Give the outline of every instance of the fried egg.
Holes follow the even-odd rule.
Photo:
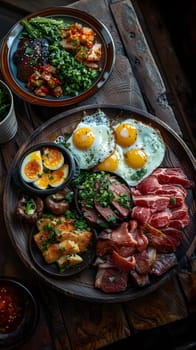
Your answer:
[[[81,169],[89,169],[101,162],[106,158],[114,151],[115,147],[115,143],[114,132],[110,125],[110,121],[102,111],[98,111],[98,112],[92,115],[87,115],[79,122],[77,126],[73,131],[71,137],[68,138],[66,144],[78,161]]]
[[[54,147],[45,147],[43,150],[42,156],[42,160],[44,167],[50,170],[54,170],[58,169],[63,165],[64,161],[64,157],[61,151],[58,149]]]
[[[38,150],[30,153],[26,156],[22,162],[21,167],[21,176],[23,179],[25,181],[29,183],[36,181],[42,173],[43,171],[43,167],[41,154],[42,153]]]
[[[134,119],[128,119],[113,126],[114,127],[117,145],[113,154],[98,165],[95,169],[110,171],[114,172],[124,178],[127,183],[131,186],[135,186],[152,173],[154,169],[158,167],[162,163],[165,153],[165,145],[160,133],[160,132],[152,127]]]

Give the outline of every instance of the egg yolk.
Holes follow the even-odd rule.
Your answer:
[[[41,167],[40,162],[39,162],[35,159],[33,159],[27,163],[24,168],[24,173],[26,177],[30,180],[32,180],[36,178],[37,176],[41,171]]]
[[[111,171],[115,171],[117,169],[119,162],[119,160],[117,155],[114,151],[111,156],[107,157],[103,162],[98,165],[97,165],[96,169],[99,170]]]
[[[62,165],[62,158],[63,156],[61,152],[56,148],[49,148],[45,149],[42,156],[42,160],[44,164],[44,166],[51,170],[57,168],[57,167]]]
[[[43,173],[40,178],[36,181],[35,182],[36,187],[40,188],[41,189],[47,189],[47,188],[49,184],[49,174],[45,173]]]
[[[115,130],[116,137],[116,141],[120,146],[125,147],[131,146],[136,141],[137,135],[137,131],[135,127],[133,125],[125,123],[121,123],[123,124],[119,124]]]
[[[49,178],[50,185],[54,187],[57,186],[58,186],[64,182],[68,175],[69,168],[68,164],[64,164],[60,169],[53,171],[50,177]]]
[[[95,139],[93,131],[89,128],[87,127],[83,127],[74,131],[73,136],[73,142],[74,144],[78,149],[85,150],[91,147],[94,142],[94,138]]]
[[[147,156],[145,152],[141,149],[130,149],[125,155],[125,160],[128,166],[134,169],[138,169],[143,167],[145,164],[147,160]]]

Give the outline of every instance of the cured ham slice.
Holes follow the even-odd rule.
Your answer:
[[[136,262],[136,260],[134,256],[132,255],[128,257],[124,257],[119,254],[114,250],[112,252],[112,260],[114,263],[116,267],[122,271],[129,271],[134,268],[135,268]]]
[[[148,224],[144,224],[143,227],[144,231],[146,234],[149,240],[150,245],[157,249],[157,252],[162,253],[169,253],[174,252],[181,242],[182,238],[182,233],[181,231],[176,229],[172,229],[169,231],[162,232],[161,230],[155,228]]]
[[[148,239],[147,237],[142,231],[139,227],[133,234],[132,234],[135,239],[137,242],[137,247],[136,245],[137,251],[141,252],[145,250],[147,248],[149,241],[148,243]]]
[[[157,177],[159,183],[162,184],[180,184],[185,188],[192,188],[193,186],[193,182],[189,180],[181,168],[158,168],[151,174]]]
[[[137,220],[140,224],[147,223],[148,223],[152,214],[152,209],[145,207],[141,207],[137,206],[133,208],[131,216],[132,216],[132,218]]]
[[[134,188],[131,188],[133,200],[135,206],[132,210],[132,218],[137,220],[141,224],[147,223],[156,228],[170,227],[181,228],[181,229],[187,226],[190,221],[187,205],[185,203],[187,192],[186,187],[189,188],[193,183],[187,179],[182,169],[177,168],[159,168],[154,171],[152,175],[145,179],[138,185]],[[171,177],[171,183],[168,182]]]
[[[136,188],[139,192],[138,193],[144,194],[151,193],[155,193],[158,188],[159,190],[160,186],[159,182],[156,176],[150,175],[139,184],[136,187]]]
[[[169,205],[170,203],[170,196],[162,195],[155,195],[151,194],[147,195],[147,194],[145,195],[133,196],[134,203],[136,206],[143,207],[151,208],[152,210],[159,211],[165,210]]]
[[[111,235],[111,239],[115,242],[117,242],[121,244],[122,245],[134,246],[137,245],[137,241],[134,239],[133,235],[129,232],[128,228],[128,224],[127,222],[123,222],[118,228],[112,231]]]
[[[156,228],[160,228],[169,226],[170,221],[172,214],[171,216],[171,211],[168,209],[166,209],[166,210],[152,214],[149,220],[148,219],[148,223],[152,226]]]

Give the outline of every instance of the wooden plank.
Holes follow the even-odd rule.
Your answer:
[[[143,298],[137,299],[132,302],[126,303],[125,307],[125,311],[128,320],[133,327],[136,331],[140,331],[150,329],[164,325],[181,319],[187,317],[188,311],[183,297],[180,290],[179,285],[175,276],[169,279],[164,285],[155,292],[148,295]]]
[[[158,294],[154,293],[146,298],[141,299],[122,305],[118,304],[114,305],[96,304],[79,301],[65,297],[51,290],[43,283],[41,283],[42,293],[41,297],[44,307],[41,308],[41,316],[37,331],[33,337],[28,343],[28,350],[38,349],[59,350],[79,349],[86,350],[95,349],[131,335],[131,328],[133,324],[136,330],[153,328],[160,325],[186,316],[187,312],[182,295],[176,284],[171,281],[171,285],[167,284],[159,290]],[[118,95],[119,100],[145,109],[145,105],[128,60],[125,56],[123,47],[115,25],[111,20],[111,14],[105,10],[106,1],[100,0],[97,7],[96,16],[102,20],[109,28],[115,40],[117,59],[113,74],[111,75],[110,79],[100,92],[84,103],[90,103],[115,102],[113,97]],[[19,131],[15,140],[3,146],[2,151],[5,167],[9,172],[9,167],[16,152],[18,147],[23,144],[26,138],[31,134],[32,130],[52,116],[56,114],[56,110],[41,109],[35,106],[24,109],[24,104],[19,104],[17,115],[19,122]],[[5,231],[4,231],[6,248],[9,252],[8,264],[4,257],[3,273],[11,271],[16,275],[20,275],[21,271],[25,274],[25,268],[19,260],[8,242]],[[95,14],[95,2],[84,0],[72,5],[82,9],[87,9],[89,13]],[[46,2],[39,3],[22,1],[19,3],[26,8],[32,5],[32,9],[36,6],[43,6]],[[168,312],[169,305],[172,301],[172,294],[176,295],[178,289],[179,299],[176,299],[174,307],[172,308],[173,312]],[[161,303],[161,312],[156,311]],[[32,280],[34,277],[28,274],[28,279]],[[129,76],[130,82],[123,83]],[[164,309],[164,300],[167,300],[167,304]],[[150,321],[145,321],[146,315]],[[178,305],[180,313],[176,310]],[[47,6],[52,2],[47,1]],[[12,264],[18,260],[18,264]],[[6,174],[5,168],[2,173]],[[22,350],[26,350],[24,345]],[[36,278],[34,284],[37,284]]]
[[[189,312],[191,313],[196,312],[196,272],[191,272],[183,271],[178,273],[179,279],[182,287],[185,294]]]
[[[183,137],[185,141],[194,153],[196,154],[196,138],[194,134],[194,131],[191,126],[190,119],[187,114],[190,109],[190,104],[192,93],[190,84],[183,70],[173,46],[171,37],[165,24],[159,8],[157,2],[153,0],[133,0],[132,2],[136,11],[142,28],[144,32],[154,58],[158,66],[164,80],[166,86],[169,103],[172,107],[181,129],[183,132]]]
[[[60,297],[60,303],[63,307],[63,316],[65,325],[68,330],[72,349],[83,350],[97,349],[104,346],[125,338],[131,335],[131,332],[121,305],[119,304],[108,304],[84,303],[78,300],[76,300]]]
[[[173,110],[170,105],[167,96],[167,91],[163,80],[150,49],[143,31],[139,22],[134,8],[131,2],[128,0],[121,1],[117,0],[111,0],[111,9],[120,33],[122,42],[123,42],[127,55],[129,59],[135,76],[136,76],[139,86],[144,98],[148,100],[148,107],[149,111],[168,124],[180,135],[183,135],[175,118]]]

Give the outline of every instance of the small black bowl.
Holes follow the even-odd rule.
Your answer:
[[[0,277],[0,290],[1,300],[4,300],[5,302],[9,302],[9,310],[7,307],[5,312],[1,306],[0,311],[0,349],[9,350],[19,346],[27,341],[27,339],[31,337],[37,325],[39,317],[39,308],[37,303],[33,295],[29,289],[23,283],[16,279],[11,277]],[[16,317],[13,322],[7,322],[9,318],[8,309],[11,315],[12,310]],[[14,308],[17,304],[17,308],[12,309],[12,301]]]
[[[16,184],[23,188],[27,193],[29,192],[39,196],[44,196],[52,194],[57,192],[61,190],[67,186],[73,178],[79,175],[80,171],[78,164],[71,152],[68,149],[61,145],[54,142],[42,142],[31,147],[26,151],[24,153],[19,160],[18,166],[16,170],[15,170],[13,174],[13,178]],[[26,182],[23,178],[21,174],[21,170],[22,164],[24,160],[30,153],[38,150],[42,150],[47,147],[50,148],[55,148],[59,150],[63,155],[64,159],[64,163],[68,164],[69,168],[69,170],[68,175],[63,183],[58,186],[54,187],[48,187],[45,189],[40,189],[34,186],[33,183]]]

